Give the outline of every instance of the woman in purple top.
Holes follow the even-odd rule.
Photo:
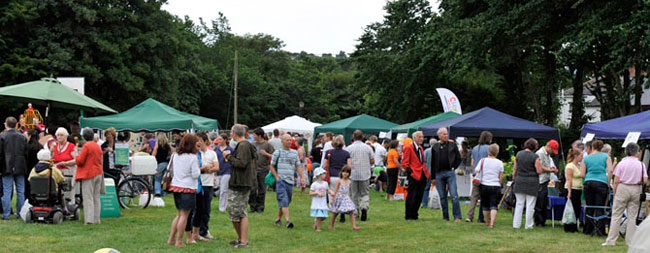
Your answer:
[[[221,212],[225,212],[227,207],[227,193],[228,187],[231,171],[231,165],[225,158],[223,152],[227,150],[231,153],[234,153],[234,149],[228,145],[229,141],[228,136],[223,132],[217,139],[218,145],[214,151],[216,152],[219,164],[219,170],[217,173],[219,180],[219,209]]]

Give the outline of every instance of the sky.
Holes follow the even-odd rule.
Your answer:
[[[299,52],[303,51],[319,55],[324,53],[337,54],[341,51],[352,53],[363,30],[369,24],[382,21],[385,14],[383,7],[387,0],[244,0],[169,0],[163,9],[179,17],[188,16],[196,22],[201,18],[208,23],[218,17],[218,12],[222,12],[228,19],[233,32],[240,35],[262,33],[269,34],[282,40],[285,45],[284,50],[291,52]]]

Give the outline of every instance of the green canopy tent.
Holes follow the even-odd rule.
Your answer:
[[[318,136],[319,133],[331,132],[343,135],[347,143],[350,143],[350,138],[353,132],[358,129],[364,132],[364,134],[379,134],[379,132],[387,132],[393,127],[397,126],[397,124],[388,121],[364,114],[336,121],[320,126],[314,128],[314,136]]]
[[[118,113],[115,110],[62,84],[56,78],[43,78],[39,80],[0,88],[0,96],[19,101],[29,102],[29,103],[47,106],[46,113],[46,118],[50,107],[85,110],[97,113]]]
[[[420,126],[426,125],[437,122],[456,117],[460,116],[460,114],[453,112],[447,112],[439,114],[427,118],[418,120],[413,122],[401,125],[391,128],[391,133],[394,135],[398,133],[406,133],[410,136],[417,131]]]
[[[218,130],[218,121],[216,120],[182,112],[150,98],[130,109],[121,113],[112,115],[87,118],[81,118],[80,123],[81,127],[87,127],[97,129],[104,129],[112,127],[119,131],[125,130],[134,131],[156,131],[187,130],[191,129],[198,130]]]

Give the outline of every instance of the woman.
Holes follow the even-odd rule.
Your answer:
[[[486,226],[493,229],[498,210],[499,195],[501,192],[501,181],[502,183],[504,169],[503,164],[500,160],[496,158],[499,152],[499,147],[497,144],[493,144],[488,147],[488,157],[478,161],[474,172],[480,180],[480,184],[479,188],[481,200],[481,205],[485,219]]]
[[[178,212],[171,224],[171,229],[167,244],[173,244],[177,247],[186,246],[183,242],[183,231],[185,230],[190,212],[196,207],[196,194],[198,186],[198,181],[200,174],[199,163],[197,155],[199,138],[195,135],[191,134],[186,134],[181,140],[176,150],[176,154],[172,156],[169,169],[173,170],[173,174],[170,191],[174,193],[174,200],[176,208]],[[190,238],[187,238],[189,244],[194,241]]]
[[[156,142],[152,155],[155,157],[158,164],[156,171],[156,174],[154,178],[154,192],[156,197],[160,197],[163,193],[161,188],[161,184],[162,178],[165,173],[167,169],[173,148],[169,143],[168,139],[165,133],[158,133],[156,137]]]
[[[479,138],[478,143],[471,151],[471,166],[476,167],[479,161],[484,158],[488,157],[489,153],[489,146],[492,142],[493,135],[488,131],[482,131]],[[470,206],[466,218],[466,222],[472,222],[474,217],[475,209],[480,198],[480,185],[472,184],[471,194],[470,201]],[[484,222],[483,209],[479,207],[479,213],[478,222],[480,223]],[[472,172],[472,176],[474,177],[477,175]]]
[[[321,143],[321,138],[319,135],[314,142],[312,148],[310,152],[310,160],[312,161],[312,165],[314,169],[320,167],[321,167],[320,161],[322,160],[322,152],[323,146]]]
[[[612,161],[606,153],[601,152],[604,144],[602,140],[594,140],[592,143],[592,151],[590,155],[584,157],[584,161],[581,165],[581,175],[584,179],[584,196],[586,205],[593,206],[604,206],[606,203],[609,191],[608,184],[612,176]],[[588,208],[584,211],[591,216],[599,216],[603,213],[603,209]],[[582,232],[588,234],[592,234],[594,227],[592,223],[586,222]]]
[[[565,174],[566,180],[565,189],[567,189],[567,198],[573,206],[574,212],[576,217],[579,217],[581,212],[581,200],[583,185],[583,179],[578,165],[582,163],[583,157],[583,152],[578,149],[572,149],[569,154],[567,160],[567,164],[565,168]],[[565,232],[577,232],[578,228],[577,224],[565,224],[564,227]]]
[[[31,195],[31,191],[30,184],[28,178],[29,174],[31,171],[39,161],[37,155],[38,152],[42,149],[42,145],[39,142],[39,131],[32,129],[28,130],[26,135],[27,141],[26,159],[25,180],[25,198],[30,200]]]
[[[200,162],[199,164],[201,173],[200,177],[202,190],[196,195],[196,209],[192,221],[192,237],[194,241],[207,241],[211,236],[208,231],[211,208],[211,203],[214,192],[213,188],[214,184],[214,175],[219,169],[219,165],[216,153],[213,151],[208,149],[207,146],[210,142],[210,141],[206,133],[201,132],[198,133],[200,149],[199,154]]]
[[[296,137],[295,140],[296,146],[296,150],[297,150],[300,162],[300,165],[302,168],[303,177],[307,179],[309,178],[307,175],[306,156],[306,152],[303,145],[305,141],[305,139],[300,137]],[[305,194],[305,189],[310,186],[309,185],[309,180],[306,180],[303,184],[301,180],[298,180],[297,186],[301,188],[301,193]]]
[[[513,178],[514,182],[513,191],[515,193],[516,201],[516,205],[513,220],[513,228],[519,229],[521,225],[521,221],[524,205],[526,206],[526,217],[525,229],[533,229],[533,216],[539,182],[538,174],[542,173],[542,169],[539,158],[535,151],[538,147],[538,142],[533,138],[529,138],[524,144],[524,150],[518,152],[513,167]]]
[[[100,194],[103,190],[103,170],[102,165],[103,157],[103,153],[100,146],[94,141],[94,134],[91,129],[85,128],[82,132],[82,136],[86,142],[83,146],[79,156],[77,156],[75,160],[77,167],[75,181],[81,181],[84,213],[84,220],[85,224],[100,224],[100,212],[101,208],[100,203]]]
[[[112,177],[119,176],[115,171],[115,142],[117,134],[115,128],[110,127],[104,131],[105,142],[101,146],[103,153],[103,172],[108,174]]]
[[[332,142],[333,149],[331,149],[325,154],[323,167],[326,171],[329,170],[329,174],[330,178],[329,186],[331,190],[334,190],[336,183],[339,179],[340,172],[344,165],[347,165],[351,167],[351,161],[349,152],[343,149],[344,143],[343,136],[339,135],[340,136],[336,136]]]
[[[54,161],[55,165],[63,174],[66,178],[66,182],[70,183],[71,189],[70,191],[64,191],[64,197],[69,203],[74,204],[75,200],[76,187],[75,180],[71,180],[76,176],[76,164],[74,159],[77,154],[76,148],[75,144],[68,142],[69,133],[65,128],[59,127],[55,133],[56,139],[56,144],[52,153],[52,158]]]
[[[387,153],[387,174],[388,178],[386,199],[393,200],[393,196],[398,182],[398,175],[400,170],[402,169],[399,154],[397,150],[399,146],[399,140],[394,140],[390,142],[388,147],[389,151]]]
[[[469,148],[469,144],[466,140],[461,143],[461,148],[460,152],[461,156],[461,165],[460,163],[459,168],[460,170],[456,172],[459,175],[465,175],[472,172],[473,171],[472,162],[471,152]]]
[[[231,164],[226,160],[224,155],[224,151],[228,151],[230,153],[234,153],[234,149],[228,145],[229,141],[228,136],[224,133],[217,138],[218,145],[215,149],[217,156],[219,164],[219,170],[217,173],[219,180],[219,212],[225,212],[227,207],[227,200],[228,196],[227,191],[229,187],[229,184]]]
[[[632,243],[636,229],[635,222],[637,218],[639,207],[639,197],[642,192],[643,186],[648,183],[647,169],[639,159],[639,146],[635,143],[629,143],[625,149],[627,157],[623,159],[614,172],[615,179],[613,188],[614,196],[613,213],[610,226],[610,230],[607,238],[603,246],[615,245],[619,235],[619,229],[624,211],[626,212],[628,221],[633,223],[628,223],[625,236],[625,240],[628,246]]]

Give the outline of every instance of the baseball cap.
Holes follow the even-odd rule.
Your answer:
[[[559,144],[556,140],[551,139],[548,143],[549,146],[551,147],[553,154],[558,154]]]

